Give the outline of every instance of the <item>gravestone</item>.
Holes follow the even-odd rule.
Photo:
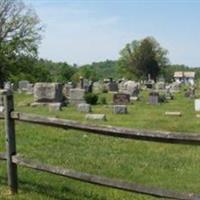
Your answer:
[[[130,95],[128,94],[120,93],[116,93],[118,94],[114,94],[113,97],[113,104],[118,105],[125,105],[129,103],[130,101]]]
[[[195,111],[200,111],[200,99],[195,99],[194,103]]]
[[[79,105],[78,103],[77,109],[79,112],[88,113],[92,111],[91,106],[90,104],[84,103],[80,103]]]
[[[64,84],[62,92],[64,97],[67,99],[69,98],[70,94],[70,89],[74,88],[73,87],[72,84],[71,84],[67,83],[69,84]]]
[[[26,92],[27,91],[27,87],[29,83],[29,81],[25,80],[21,80],[23,81],[19,81],[18,86],[19,92]]]
[[[49,103],[48,105],[50,113],[51,112],[61,111],[62,109],[62,104],[60,103]]]
[[[99,121],[106,121],[106,115],[104,114],[86,114],[85,118],[86,120]]]
[[[112,82],[108,83],[108,90],[112,92],[117,92],[118,90],[118,84],[115,82]]]
[[[85,90],[83,89],[76,88],[74,89],[70,89],[70,102],[72,105],[76,105],[81,103],[85,103],[84,97],[85,93]]]
[[[125,105],[114,105],[113,108],[113,114],[127,114],[128,113],[127,106]]]
[[[34,90],[34,84],[30,83],[28,84],[27,85],[27,89],[26,94],[28,94],[32,95]]]
[[[150,92],[149,95],[149,99],[148,100],[149,104],[155,105],[159,103],[159,93],[157,92]]]
[[[36,83],[34,87],[34,101],[35,101],[34,105],[39,104],[43,105],[41,104],[57,103],[55,102],[59,103],[63,101],[62,88],[62,84],[58,83]]]

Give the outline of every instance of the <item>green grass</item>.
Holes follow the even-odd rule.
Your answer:
[[[108,177],[121,179],[151,186],[156,186],[184,192],[191,192],[200,193],[199,183],[200,181],[200,146],[180,145],[166,144],[114,138],[110,137],[100,136],[73,130],[66,130],[36,125],[21,123],[16,123],[17,145],[17,152],[27,158],[42,162],[47,164],[64,167]],[[32,170],[19,167],[19,193],[15,196],[9,196],[6,184],[6,175],[5,162],[0,161],[0,199],[9,199],[14,200],[28,199],[33,200],[37,199],[48,200],[52,199],[71,200],[131,200],[156,199],[152,197],[92,185]],[[184,98],[182,94],[177,94],[175,100],[160,105],[154,106],[146,104],[146,95],[145,93],[140,101],[128,106],[129,115],[112,115],[112,109],[109,105],[105,106],[98,105],[93,107],[93,113],[106,113],[108,121],[103,124],[141,129],[160,130],[182,132],[200,132],[200,119],[196,118],[194,110],[193,100]],[[81,121],[85,123],[84,114],[77,112],[75,107],[70,106],[65,108],[61,112],[49,113],[46,107],[42,107],[33,108],[27,105],[33,101],[31,96],[20,94],[15,94],[16,110],[24,112],[51,116]],[[5,151],[4,131],[3,122],[0,122],[0,152]],[[164,115],[165,111],[182,111],[183,117],[167,117]],[[109,103],[112,98],[111,94],[101,94],[107,97]]]

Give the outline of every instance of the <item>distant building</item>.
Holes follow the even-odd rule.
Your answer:
[[[194,85],[195,73],[196,72],[188,71],[184,71],[186,72],[180,71],[176,71],[178,72],[174,72],[174,76],[175,82],[180,83],[191,83],[189,84]]]

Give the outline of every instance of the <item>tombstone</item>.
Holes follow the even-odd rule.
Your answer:
[[[155,84],[156,90],[164,90],[165,88],[165,83],[163,82],[158,82]]]
[[[113,83],[109,83],[108,86],[108,90],[112,92],[117,92],[118,90],[118,84],[115,82],[111,82]]]
[[[4,89],[7,90],[13,90],[12,85],[10,82],[5,82],[4,85]]]
[[[18,86],[19,91],[22,92],[26,92],[27,91],[27,87],[29,83],[29,81],[25,80],[21,80],[23,81],[19,81]]]
[[[114,94],[113,97],[113,104],[118,105],[125,105],[129,103],[130,101],[130,95],[128,94],[120,93],[116,93],[118,94]]]
[[[139,90],[140,92],[139,88],[139,84],[137,82],[133,81],[128,81],[124,82],[123,90],[121,90],[122,93],[126,93],[131,95],[129,96],[138,96],[139,94]],[[121,86],[120,86],[121,88],[123,87]]]
[[[85,118],[86,120],[99,121],[106,121],[106,115],[104,114],[86,114]]]
[[[28,94],[32,95],[33,93],[34,88],[34,84],[30,83],[28,84],[27,85],[27,89],[26,94]]]
[[[83,89],[84,87],[84,79],[81,75],[80,77],[80,88]]]
[[[79,112],[88,113],[92,111],[91,109],[91,105],[86,103],[80,103],[79,105],[78,103],[77,109]]]
[[[103,85],[99,82],[94,82],[93,85],[93,92],[96,93],[101,93],[103,90]]]
[[[125,105],[114,105],[113,108],[113,114],[127,114],[128,113],[127,108],[127,106]]]
[[[70,95],[70,89],[74,88],[73,87],[72,84],[68,83],[69,84],[64,84],[62,91],[63,95],[66,99],[68,99]]]
[[[34,87],[34,99],[35,103],[33,104],[42,105],[52,103],[59,103],[63,101],[62,88],[62,84],[58,83],[36,83]]]
[[[159,93],[157,92],[150,92],[149,95],[149,99],[148,100],[149,104],[155,105],[159,103]]]
[[[194,102],[195,111],[198,111],[199,113],[200,109],[200,99],[195,99]]]
[[[185,93],[185,97],[194,98],[195,96],[195,88],[193,87],[189,87]]]
[[[85,103],[84,97],[85,93],[85,90],[83,89],[76,88],[74,89],[70,89],[70,102],[72,105],[76,105],[80,103]]]
[[[61,111],[62,109],[62,103],[49,103],[48,106],[50,112],[52,112]]]

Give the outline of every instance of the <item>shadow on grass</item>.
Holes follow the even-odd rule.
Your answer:
[[[94,193],[85,191],[85,192],[78,190],[73,190],[67,187],[63,187],[59,190],[58,190],[54,187],[47,184],[43,184],[30,182],[29,181],[19,180],[19,189],[21,190],[20,195],[22,194],[23,196],[23,192],[25,192],[27,196],[27,193],[37,193],[47,197],[47,200],[49,197],[57,200],[107,200],[107,198],[102,196],[101,197]],[[2,176],[0,176],[0,185],[8,186],[7,185],[7,178]]]

